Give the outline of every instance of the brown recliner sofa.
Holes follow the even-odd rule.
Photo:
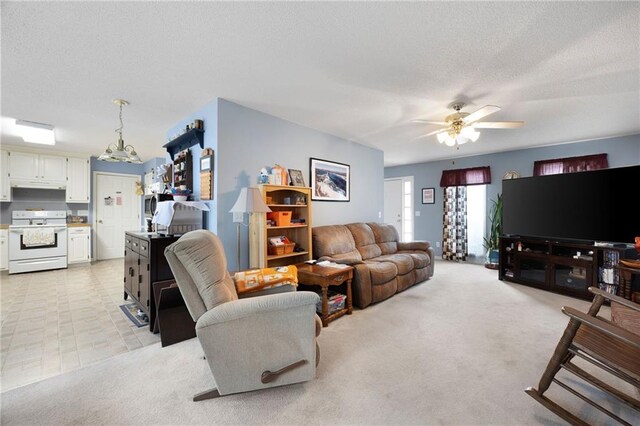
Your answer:
[[[345,225],[316,226],[312,229],[314,258],[320,261],[327,260],[352,265],[355,269],[352,285],[353,303],[360,308],[364,308],[371,304],[385,299],[431,277],[434,271],[434,252],[429,242],[424,241],[408,242],[399,242],[398,233],[394,226],[378,223],[354,223]]]

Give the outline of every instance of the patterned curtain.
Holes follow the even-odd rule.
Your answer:
[[[467,227],[467,190],[466,186],[453,186],[444,188],[443,237],[443,260],[466,261],[468,246]]]

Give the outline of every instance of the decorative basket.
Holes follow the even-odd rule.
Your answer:
[[[295,245],[295,243],[288,243],[290,244],[274,245],[269,245],[268,248],[268,254],[273,256],[274,255],[278,255],[289,254],[293,252]]]

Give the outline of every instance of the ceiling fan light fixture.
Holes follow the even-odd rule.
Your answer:
[[[447,135],[447,137],[445,141],[445,145],[451,147],[455,146],[456,144],[456,138],[449,135]]]
[[[477,141],[480,135],[480,132],[476,131],[473,127],[465,127],[461,130],[460,135],[467,139],[471,140],[473,142]]]
[[[438,140],[440,144],[444,143],[449,137],[449,135],[445,132],[441,132],[436,135]]]

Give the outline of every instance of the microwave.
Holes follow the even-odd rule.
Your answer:
[[[145,218],[152,218],[156,210],[158,203],[164,201],[172,201],[173,199],[171,194],[156,193],[154,194],[145,195],[144,210],[144,214]]]

